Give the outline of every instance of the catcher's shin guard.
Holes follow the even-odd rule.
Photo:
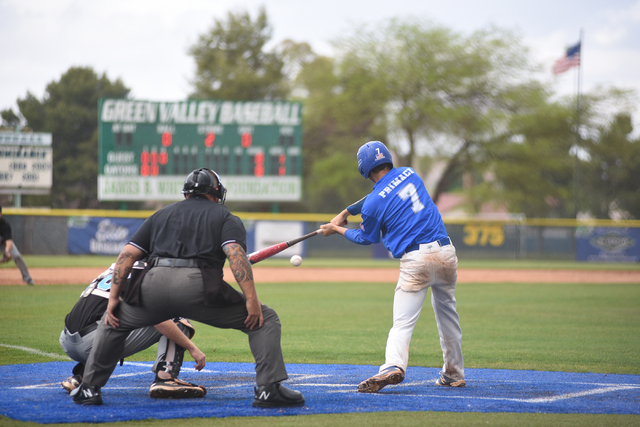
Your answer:
[[[152,368],[152,372],[156,373],[162,370],[168,373],[174,378],[178,377],[184,358],[185,349],[164,336],[162,336],[158,342],[157,357],[153,367]],[[191,324],[185,319],[180,319],[176,324],[185,335],[190,338],[194,335],[195,330]]]
[[[85,365],[84,363],[77,363],[74,367],[72,371],[73,375],[82,377],[84,375]]]

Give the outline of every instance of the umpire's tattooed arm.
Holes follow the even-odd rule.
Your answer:
[[[131,272],[132,267],[135,262],[143,257],[144,253],[139,249],[131,244],[127,244],[122,250],[118,258],[114,269],[108,305],[106,312],[105,322],[115,328],[119,327],[119,319],[114,316],[113,314],[119,303],[119,296],[121,291],[122,285]]]
[[[228,259],[231,270],[246,299],[246,307],[248,312],[248,316],[244,322],[247,328],[252,329],[257,326],[261,328],[264,320],[260,301],[258,300],[253,277],[252,267],[242,246],[236,243],[229,243],[223,246],[223,250]]]

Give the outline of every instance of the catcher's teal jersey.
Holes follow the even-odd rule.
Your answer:
[[[345,237],[354,243],[365,244],[378,243],[381,237],[384,245],[396,258],[400,258],[408,246],[416,244],[428,243],[447,237],[447,232],[439,212],[428,193],[421,178],[411,167],[393,168],[373,186],[373,190],[365,199],[361,209],[362,221],[359,229],[350,229],[345,232]]]

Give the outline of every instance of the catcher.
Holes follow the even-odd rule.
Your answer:
[[[124,351],[121,357],[123,359],[158,343],[157,358],[151,370],[157,375],[148,392],[151,398],[197,398],[206,396],[206,388],[177,379],[183,360],[185,348],[196,362],[195,370],[201,370],[205,365],[205,356],[191,340],[196,330],[187,319],[179,318],[166,321],[154,326],[145,327],[131,331],[126,340]],[[83,291],[80,298],[65,319],[65,327],[60,336],[60,344],[67,355],[78,363],[72,370],[73,375],[61,383],[62,387],[70,393],[79,388],[84,372],[85,365],[92,347],[98,324],[106,310],[108,302],[114,263],[96,279]],[[145,263],[139,262],[132,268],[143,269]]]

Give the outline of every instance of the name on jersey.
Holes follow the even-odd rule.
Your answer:
[[[410,176],[416,172],[411,169],[406,169],[393,180],[382,190],[377,194],[383,198],[384,198],[389,194],[405,180]]]

